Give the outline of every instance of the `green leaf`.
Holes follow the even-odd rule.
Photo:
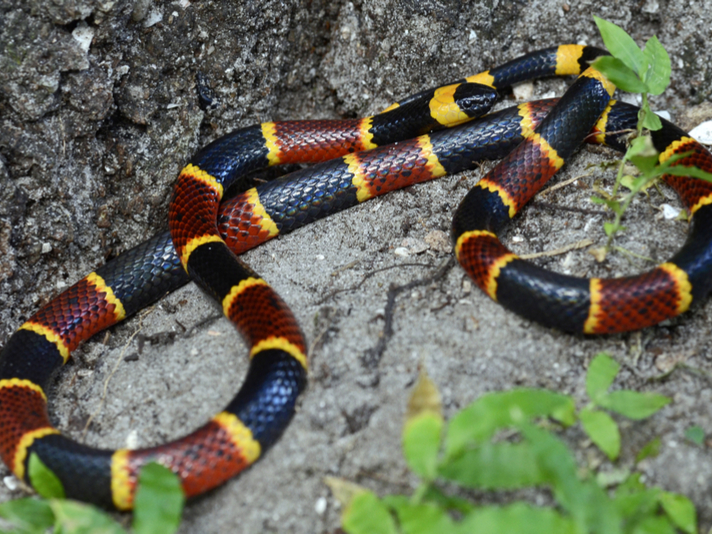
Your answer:
[[[642,77],[648,88],[648,92],[654,95],[659,95],[666,89],[670,82],[671,66],[670,56],[655,35],[651,38],[647,42],[643,53],[649,68]]]
[[[613,222],[604,222],[604,231],[608,237],[618,232],[626,230],[626,227],[625,227]]]
[[[669,156],[664,162],[660,163],[660,167],[667,170],[667,168],[671,166],[678,161],[683,159],[694,154],[694,150],[692,150],[681,153],[676,153]]]
[[[636,463],[637,463],[649,457],[655,457],[659,455],[661,446],[661,441],[660,437],[655,437],[644,446],[643,447],[636,456]]]
[[[608,353],[602,352],[596,355],[590,363],[586,377],[586,390],[589,397],[594,403],[602,396],[605,395],[608,389],[612,384],[620,369],[620,366]]]
[[[630,470],[625,468],[613,468],[615,469],[603,471],[599,470],[595,476],[596,483],[602,488],[608,488],[619,485],[629,478],[630,474]]]
[[[635,420],[647,418],[669,403],[671,399],[662,395],[651,393],[642,393],[626,390],[620,390],[608,394],[601,399],[600,406]]]
[[[621,208],[621,205],[619,201],[612,199],[608,199],[594,196],[589,199],[594,203],[604,205],[610,209],[615,213],[619,212]]]
[[[54,515],[47,501],[45,500],[33,498],[24,498],[0,503],[0,516],[10,522],[15,526],[26,530],[35,529],[39,531],[43,531],[53,526],[55,522]]]
[[[511,505],[501,507],[497,506],[484,506],[475,510],[463,518],[460,529],[456,532],[484,534],[540,534],[544,533],[569,534],[576,534],[578,530],[572,520],[563,516],[550,508],[537,508],[524,503],[515,503]],[[438,534],[447,532],[449,534],[453,531],[438,531]]]
[[[51,499],[49,503],[57,522],[57,532],[64,534],[126,534],[123,528],[105,513],[89,505],[69,500]]]
[[[696,167],[690,167],[679,165],[681,166],[676,166],[665,168],[663,174],[668,174],[678,176],[688,176],[704,180],[712,183],[712,174]]]
[[[658,152],[655,148],[650,135],[643,135],[634,138],[631,142],[628,150],[626,154],[628,158],[635,156],[657,156]]]
[[[185,498],[179,479],[171,470],[155,462],[151,462],[144,466],[140,471],[137,491],[134,503],[134,514],[132,527],[135,534],[171,534],[178,529]]]
[[[643,125],[642,123],[643,128],[646,128],[652,131],[659,131],[662,127],[662,123],[659,117],[651,111],[644,114]]]
[[[40,496],[47,498],[57,498],[61,499],[65,497],[65,492],[61,482],[57,476],[44,464],[36,453],[31,453],[28,468],[30,483]]]
[[[608,201],[610,200],[599,197],[593,196],[589,198],[592,203],[593,203],[601,205],[606,205]]]
[[[641,183],[647,182],[652,177],[660,174],[656,169],[658,161],[658,156],[657,155],[644,157],[638,156],[631,157],[630,160],[643,174],[643,179],[637,181],[637,187],[639,190]]]
[[[584,429],[594,443],[607,455],[610,460],[616,460],[620,452],[620,433],[617,424],[607,413],[591,409],[583,409],[579,414]]]
[[[697,425],[688,428],[685,432],[685,438],[689,441],[699,446],[703,445],[705,437],[705,433],[703,429]]]
[[[509,427],[518,422],[538,417],[551,417],[565,425],[572,425],[575,421],[575,405],[571,397],[545,390],[521,388],[509,391],[486,394],[465,408],[452,419],[448,427],[446,443],[447,456],[457,453],[473,443],[480,443],[491,438],[498,429]]]
[[[691,501],[684,496],[678,494],[667,492],[661,492],[660,497],[660,502],[667,515],[678,528],[689,534],[695,534],[697,531],[697,521],[695,508]]]
[[[412,470],[422,478],[429,481],[435,478],[437,471],[438,454],[440,447],[443,424],[442,417],[431,412],[424,412],[407,421],[403,435],[403,446],[405,459]]]
[[[440,468],[439,473],[443,478],[457,482],[463,486],[476,489],[513,489],[542,484],[547,480],[539,469],[530,443],[524,442],[515,444],[507,443],[486,443],[473,449],[466,450],[460,455],[450,459]]]
[[[430,502],[436,504],[445,509],[458,512],[461,514],[465,514],[470,512],[477,507],[467,499],[448,495],[442,492],[440,489],[433,485],[428,485],[422,497],[422,502]],[[389,497],[384,497],[383,501],[390,507]]]
[[[549,480],[556,499],[571,515],[581,532],[590,532],[594,534],[621,534],[621,517],[604,491],[592,480],[580,481],[577,476],[577,467],[571,452],[560,440],[550,433],[525,422],[520,426],[522,433],[531,443],[539,468]]]
[[[630,477],[617,488],[616,492],[616,496],[628,495],[641,492],[646,490],[645,485],[640,481],[641,473],[633,473]]]
[[[644,68],[647,64],[644,54],[640,49],[632,38],[620,27],[610,22],[595,16],[594,19],[605,45],[612,55],[620,60],[632,70],[639,75],[643,74]]]
[[[645,191],[651,187],[655,184],[655,180],[647,176],[643,176],[635,177],[628,175],[626,175],[621,178],[620,184],[625,187],[634,192]],[[658,168],[656,168],[654,173],[655,177],[659,175]]]
[[[432,503],[425,503],[415,504],[406,499],[384,501],[396,512],[401,530],[405,534],[429,534],[450,533],[455,531],[455,523],[443,509]]]
[[[650,135],[642,135],[634,139],[631,143],[631,145],[626,154],[626,158],[636,165],[645,175],[649,177],[653,175],[653,171],[658,162],[659,154],[654,146]]]
[[[603,74],[617,87],[621,90],[633,93],[640,93],[647,92],[647,86],[636,74],[636,73],[627,66],[618,58],[607,56],[601,56],[596,59],[592,65]]]
[[[355,496],[345,508],[342,517],[342,526],[347,534],[398,534],[395,522],[385,505],[371,492],[367,491]]]
[[[635,534],[675,534],[675,530],[666,517],[650,516],[642,518],[632,531]]]
[[[629,523],[633,520],[638,520],[642,517],[646,516],[653,515],[657,512],[659,505],[659,498],[661,490],[657,488],[646,488],[640,481],[640,473],[635,473],[617,488],[614,498],[614,504],[616,508],[627,521]]]

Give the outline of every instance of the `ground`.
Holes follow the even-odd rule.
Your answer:
[[[591,16],[595,14],[621,25],[640,43],[656,34],[672,56],[672,84],[653,104],[687,129],[710,116],[712,1],[532,0],[363,0],[244,0],[240,2],[121,0],[0,0],[0,321],[0,346],[37,307],[97,266],[165,227],[168,197],[179,167],[201,146],[235,128],[267,120],[354,117],[371,114],[412,93],[472,74],[536,49],[567,42],[602,45]],[[680,318],[643,332],[598,338],[569,335],[531,323],[504,310],[473,287],[459,266],[448,267],[437,279],[398,294],[393,312],[393,334],[375,358],[373,350],[382,338],[388,287],[431,277],[452,257],[447,240],[451,217],[460,199],[490,165],[401,191],[314,224],[245,255],[244,259],[274,286],[292,308],[311,343],[310,385],[286,434],[264,459],[243,475],[187,506],[181,533],[239,532],[330,533],[337,531],[340,509],[322,480],[327,475],[347,478],[381,492],[407,490],[413,483],[400,456],[400,434],[408,393],[420,368],[425,368],[441,390],[447,416],[486,392],[521,386],[546,387],[572,395],[583,405],[585,368],[596,353],[607,350],[623,367],[615,386],[670,395],[675,401],[650,420],[638,423],[623,422],[623,456],[611,467],[580,433],[567,436],[582,463],[605,470],[632,466],[638,449],[657,435],[662,439],[661,455],[640,463],[646,482],[688,495],[699,508],[702,532],[712,527],[712,452],[712,302],[701,302]],[[64,432],[95,446],[149,445],[180,436],[200,425],[229,401],[240,385],[247,364],[238,335],[204,294],[191,284],[164,299],[148,313],[83,346],[58,378],[50,397],[52,417]],[[594,186],[610,190],[613,175],[586,165],[614,157],[603,149],[585,148],[555,181],[586,175],[540,199],[514,222],[507,241],[519,253],[548,251],[587,238],[602,244],[604,217],[590,201]],[[657,206],[677,203],[673,193],[652,191],[634,205],[619,245],[660,262],[671,256],[684,238],[687,223],[661,218]],[[552,269],[584,276],[635,273],[650,265],[619,253],[600,265],[584,250],[538,260]],[[217,110],[200,110],[194,82],[198,71],[206,75],[219,100]],[[562,93],[570,79],[534,83],[533,97]],[[699,447],[685,440],[684,431],[695,424],[705,429],[709,442]],[[19,496],[1,484],[0,500]]]

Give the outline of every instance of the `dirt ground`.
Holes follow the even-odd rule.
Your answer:
[[[268,0],[155,2],[151,0],[0,0],[0,346],[42,303],[110,258],[165,227],[169,193],[180,166],[200,147],[235,128],[267,120],[354,117],[371,114],[412,93],[480,71],[536,49],[568,42],[602,45],[591,16],[595,14],[621,25],[640,43],[656,34],[672,56],[672,86],[653,103],[687,129],[710,117],[712,1],[515,0]],[[567,435],[582,464],[605,471],[632,467],[639,448],[658,435],[663,442],[660,455],[639,464],[646,482],[689,496],[699,509],[702,533],[712,527],[712,302],[702,302],[680,318],[642,332],[598,338],[569,335],[534,324],[506,311],[474,288],[458,265],[447,268],[440,278],[398,294],[393,314],[394,332],[377,358],[372,356],[382,336],[388,288],[429,278],[450,260],[449,225],[457,203],[490,166],[397,192],[307,227],[246,254],[243,258],[277,289],[295,313],[312,345],[310,382],[292,424],[277,445],[250,471],[187,506],[181,533],[337,533],[340,509],[322,480],[327,475],[347,478],[383,493],[405,491],[414,484],[400,455],[400,434],[409,390],[423,366],[441,390],[447,416],[486,392],[521,386],[546,387],[572,395],[583,405],[585,369],[593,356],[604,349],[623,365],[616,387],[663,393],[675,400],[654,417],[639,423],[622,421],[623,453],[619,463],[611,466],[581,433]],[[239,387],[247,365],[242,341],[214,304],[192,284],[166,298],[149,311],[80,348],[57,380],[50,397],[52,416],[61,430],[96,447],[149,446],[191,432],[227,403]],[[543,252],[589,238],[602,245],[604,215],[589,200],[595,186],[610,190],[614,174],[586,166],[613,157],[607,150],[586,147],[554,181],[580,176],[576,182],[540,198],[517,219],[506,238],[517,253]],[[618,245],[659,262],[671,256],[684,239],[687,223],[661,217],[661,204],[679,205],[673,193],[652,191],[634,204]],[[645,262],[619,253],[600,265],[584,250],[538,260],[549,268],[582,276],[619,276],[650,267]],[[220,102],[216,110],[199,109],[195,79],[198,70],[207,76]],[[548,80],[533,84],[533,98],[561,94],[570,80]],[[685,440],[684,431],[695,424],[706,430],[707,442],[699,447]],[[1,500],[21,495],[0,483]],[[82,429],[96,412],[85,437]]]

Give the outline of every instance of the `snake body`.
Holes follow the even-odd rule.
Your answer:
[[[458,259],[480,287],[504,305],[532,319],[568,331],[605,332],[642,327],[678,313],[709,292],[712,266],[710,221],[711,185],[691,178],[667,177],[694,217],[688,242],[672,260],[642,277],[615,281],[575,281],[537,268],[517,258],[500,244],[495,235],[562,164],[593,128],[593,141],[623,148],[619,131],[635,127],[638,108],[609,101],[613,87],[594,70],[586,70],[563,99],[528,103],[467,122],[490,107],[496,98],[493,91],[534,76],[580,73],[592,58],[605,52],[589,47],[567,45],[526,55],[503,66],[402,100],[378,116],[344,121],[300,121],[265,123],[233,132],[200,150],[180,173],[170,208],[170,229],[97,269],[38,311],[9,339],[0,358],[0,456],[13,473],[27,481],[28,458],[35,453],[60,480],[68,497],[125,510],[132,508],[138,472],[148,461],[159,461],[180,476],[186,496],[198,495],[221,484],[255,461],[278,439],[294,413],[295,402],[306,385],[307,360],[305,340],[291,312],[269,285],[234,256],[267,240],[394,189],[468,169],[481,160],[508,156],[465,197],[452,224]],[[132,314],[193,278],[216,299],[247,340],[252,364],[238,395],[203,427],[176,441],[141,450],[101,450],[87,447],[61,435],[48,420],[45,390],[52,374],[82,341]],[[653,138],[662,158],[692,150],[677,165],[696,165],[712,171],[711,154],[668,122]],[[225,191],[248,171],[277,164],[329,160],[249,190],[220,204]],[[622,309],[626,320],[613,315],[610,308]],[[666,300],[651,292],[662,287]]]

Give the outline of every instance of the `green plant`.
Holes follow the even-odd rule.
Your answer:
[[[669,56],[655,35],[647,41],[644,49],[640,49],[625,31],[613,23],[594,17],[604,43],[612,55],[599,58],[592,64],[622,91],[641,94],[642,103],[636,132],[632,133],[629,148],[620,160],[615,184],[612,193],[606,197],[591,197],[593,202],[605,205],[615,213],[614,221],[604,223],[604,231],[608,237],[606,245],[594,255],[601,261],[609,249],[615,234],[625,229],[620,222],[635,195],[657,181],[665,174],[694,177],[712,181],[712,174],[693,167],[676,167],[674,163],[688,154],[678,154],[659,164],[659,155],[653,146],[649,132],[662,129],[660,118],[652,112],[647,95],[660,95],[670,83],[671,65]],[[633,163],[638,170],[638,177],[626,173],[627,162]],[[631,191],[619,199],[618,192],[622,184]]]
[[[41,498],[30,497],[11,501],[0,504],[0,516],[12,525],[12,530],[0,530],[0,533],[27,534],[43,534],[49,532],[60,534],[126,534],[124,528],[107,514],[93,506],[65,499],[62,484],[34,453],[29,460],[29,475],[33,485]],[[135,534],[171,534],[177,530],[180,521],[184,500],[184,496],[178,478],[168,469],[156,463],[148,463],[140,472],[131,531]]]
[[[623,390],[609,391],[620,367],[608,354],[598,354],[591,363],[585,380],[590,403],[577,413],[572,397],[546,390],[518,389],[485,395],[460,412],[446,425],[440,411],[438,391],[426,376],[422,375],[412,395],[403,434],[404,456],[409,467],[422,481],[412,496],[392,495],[380,499],[371,492],[353,485],[330,481],[344,502],[343,527],[348,534],[454,534],[475,532],[479,534],[520,533],[582,534],[586,533],[615,534],[672,533],[679,531],[696,534],[696,512],[690,501],[683,496],[644,486],[637,473],[623,472],[615,490],[608,490],[612,482],[578,466],[571,451],[550,429],[554,427],[568,427],[580,420],[584,432],[611,460],[618,457],[620,446],[619,427],[608,411],[636,420],[648,417],[668,403],[669,399],[660,395]],[[478,504],[448,492],[455,486],[483,491],[511,490],[529,487],[548,488],[556,505],[542,507],[519,501],[504,505]]]

